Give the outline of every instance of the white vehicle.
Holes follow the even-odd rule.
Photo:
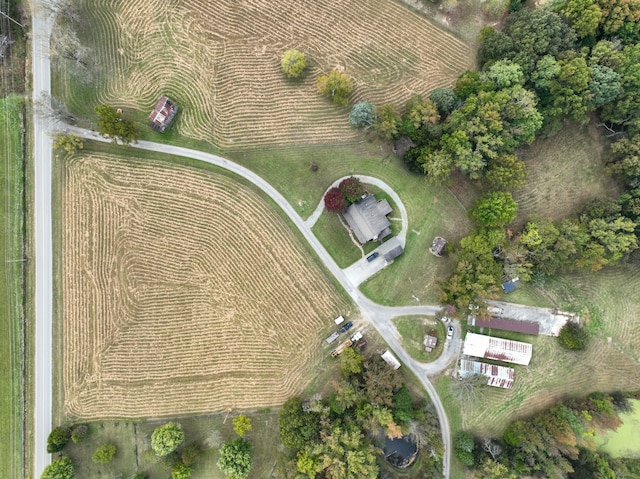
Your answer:
[[[353,343],[354,343],[360,340],[363,336],[361,332],[357,332],[350,338]]]
[[[454,334],[454,328],[453,326],[449,326],[447,329],[447,337],[448,339],[452,339]]]

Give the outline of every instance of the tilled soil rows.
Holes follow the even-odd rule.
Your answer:
[[[108,155],[77,155],[64,160],[61,193],[61,299],[61,348],[65,414],[78,418],[150,417],[275,405],[305,388],[322,356],[322,336],[335,316],[349,307],[274,208],[253,190],[227,176],[161,162],[119,159]]]
[[[160,95],[165,93],[183,109],[176,127],[185,136],[211,142],[222,148],[241,148],[265,145],[317,144],[353,140],[361,134],[347,122],[348,109],[336,107],[316,91],[316,77],[337,67],[348,74],[357,86],[350,101],[367,100],[376,104],[393,103],[401,107],[412,94],[428,95],[435,87],[452,85],[459,74],[473,66],[473,53],[470,46],[405,6],[390,0],[337,0],[329,3],[312,0],[239,1],[226,0],[182,0],[171,2],[156,0],[121,1],[117,0],[85,0],[81,38],[91,52],[98,87],[95,102],[105,102],[119,107],[150,111]],[[308,56],[308,69],[303,79],[289,81],[279,68],[283,51],[296,47]],[[69,86],[66,95],[82,109],[88,98],[76,95]]]

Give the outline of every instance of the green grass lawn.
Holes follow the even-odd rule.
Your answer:
[[[0,211],[3,233],[0,237],[0,250],[3,254],[4,274],[0,283],[0,477],[21,477],[24,457],[22,453],[24,408],[22,402],[21,378],[23,371],[23,268],[24,264],[20,261],[23,256],[23,223],[24,193],[22,131],[23,101],[21,97],[12,95],[0,101],[0,144],[2,148],[3,165],[0,171],[2,188]]]
[[[457,433],[463,430],[463,426],[462,421],[460,405],[451,392],[451,388],[454,387],[454,379],[448,376],[442,375],[433,381],[435,387],[445,409],[449,423],[452,441],[452,443]],[[450,479],[464,479],[464,467],[451,452]]]
[[[405,316],[392,319],[401,337],[401,341],[404,348],[410,356],[419,361],[424,362],[429,362],[437,359],[440,355],[444,346],[446,333],[445,328],[441,321],[431,317],[413,316]],[[437,335],[438,341],[437,346],[429,353],[425,351],[423,343],[424,336],[428,334],[431,330],[435,330]]]
[[[366,142],[352,145],[249,151],[229,154],[231,158],[261,175],[283,194],[304,219],[312,213],[328,187],[338,178],[354,174],[370,175],[382,179],[399,195],[405,206],[408,216],[407,246],[404,254],[396,259],[394,263],[364,283],[361,288],[365,295],[378,302],[389,305],[403,305],[421,303],[434,303],[437,299],[436,280],[449,276],[453,266],[448,258],[436,258],[427,251],[436,235],[445,237],[448,241],[455,242],[470,232],[470,223],[461,204],[446,188],[437,187],[427,184],[424,176],[409,172],[401,160],[392,153],[388,144],[376,142]],[[323,238],[323,233],[316,232],[326,247],[339,240]],[[312,162],[318,165],[318,171],[313,171],[308,167]],[[344,262],[354,257],[354,253],[344,254]]]
[[[90,424],[90,433],[83,443],[75,444],[70,442],[63,451],[77,463],[77,477],[83,477],[97,479],[120,477],[127,478],[138,470],[148,472],[150,479],[165,479],[171,476],[170,461],[157,458],[150,449],[150,437],[154,429],[166,421],[157,422],[105,421]],[[182,418],[175,420],[183,425],[185,436],[185,446],[195,441],[203,447],[203,455],[193,467],[192,479],[221,479],[225,477],[215,464],[219,456],[218,450],[221,444],[237,437],[232,426],[232,416],[217,415]],[[278,443],[278,420],[276,412],[259,412],[250,415],[253,428],[245,437],[253,446],[253,467],[248,479],[261,479],[269,477],[275,464]],[[104,443],[116,444],[118,450],[115,458],[109,465],[96,465],[91,458],[97,448]]]
[[[346,220],[337,214],[324,210],[312,230],[318,239],[340,267],[345,268],[359,260],[365,255],[376,249],[382,243],[375,241],[371,241],[362,245],[362,252],[354,242],[357,238],[351,238],[346,226]],[[365,184],[368,193],[374,194],[377,200],[386,199],[390,205],[393,211],[390,215],[392,236],[398,235],[402,228],[402,222],[394,220],[394,211],[397,215],[397,220],[399,217],[398,210],[391,197],[372,185]]]

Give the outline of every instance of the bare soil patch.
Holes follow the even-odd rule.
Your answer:
[[[275,209],[255,191],[228,176],[157,161],[127,160],[98,153],[72,156],[63,161],[61,193],[61,345],[64,414],[79,418],[148,417],[252,408],[281,404],[286,398],[303,390],[323,356],[322,340],[336,315],[346,313],[348,305]]]

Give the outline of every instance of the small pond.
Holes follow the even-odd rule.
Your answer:
[[[418,448],[415,442],[413,442],[409,436],[403,436],[402,438],[394,439],[385,438],[385,442],[383,450],[387,461],[394,466],[401,469],[405,469],[411,466],[417,457],[418,452]]]
[[[630,400],[634,410],[628,413],[620,414],[620,417],[623,423],[616,431],[610,431],[606,434],[595,437],[599,450],[607,453],[613,457],[640,457],[640,400]]]

